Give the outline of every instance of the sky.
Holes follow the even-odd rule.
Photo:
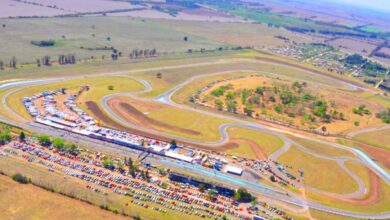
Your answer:
[[[331,1],[353,5],[366,8],[379,10],[383,11],[388,12],[390,13],[390,0],[331,0]]]

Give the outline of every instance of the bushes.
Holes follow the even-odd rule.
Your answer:
[[[36,46],[43,47],[51,47],[55,45],[55,41],[53,40],[42,40],[40,41],[31,41],[31,44]]]
[[[239,188],[235,194],[234,197],[237,201],[242,202],[249,202],[253,200],[253,198],[251,194],[245,189],[243,188]]]
[[[13,180],[22,184],[27,184],[31,182],[31,180],[19,173],[15,173],[17,174],[14,174],[11,176]]]
[[[383,122],[388,124],[389,122],[390,124],[390,108],[385,109],[387,110],[381,112],[377,114],[376,113],[376,117],[382,119]]]
[[[0,145],[3,145],[7,143],[11,140],[11,136],[9,132],[10,131],[5,131],[7,132],[0,132]]]
[[[361,116],[366,115],[370,115],[371,113],[366,107],[363,103],[362,105],[361,105],[357,108],[353,108],[353,110],[352,110],[354,114],[357,114]]]
[[[39,137],[39,143],[44,146],[49,146],[51,143],[50,137],[46,135],[43,135]]]

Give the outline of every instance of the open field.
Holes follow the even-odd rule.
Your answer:
[[[251,130],[249,129],[233,127],[233,128],[228,129],[229,137],[238,145],[233,148],[226,150],[225,152],[232,155],[254,159],[258,159],[262,160],[266,159],[273,153],[279,149],[284,145],[283,140],[282,140],[275,136],[257,131]]]
[[[307,192],[309,198],[313,199],[321,203],[345,210],[349,210],[358,212],[377,213],[385,211],[390,208],[389,203],[389,199],[390,187],[386,183],[379,179],[379,177],[371,171],[365,166],[355,162],[347,161],[344,166],[359,177],[363,182],[367,188],[367,193],[364,197],[357,199],[337,199],[328,197],[324,195],[319,195],[311,192]]]
[[[212,117],[193,112],[187,110],[183,110],[156,102],[147,102],[126,97],[118,97],[109,101],[109,106],[123,117],[129,122],[136,125],[162,131],[173,134],[207,142],[208,141],[217,141],[221,138],[218,129],[219,126],[225,123],[229,123],[230,121]]]
[[[355,136],[354,137],[353,139],[358,141],[364,143],[380,148],[387,150],[390,150],[390,129],[385,129],[385,130],[370,132],[359,134]]]
[[[170,26],[177,31],[183,31],[197,36],[201,36],[219,42],[236,45],[260,47],[270,47],[283,45],[284,41],[274,37],[277,36],[284,36],[292,41],[299,43],[310,42],[309,38],[305,38],[298,34],[293,33],[286,30],[273,27],[269,27],[265,24],[260,24],[244,23],[240,24],[224,23],[217,24],[208,22],[194,22],[172,21],[159,21],[158,23],[162,26],[166,27]],[[234,29],[236,31],[230,31]]]
[[[290,139],[306,148],[307,149],[312,152],[326,156],[337,157],[348,157],[355,158],[356,156],[352,153],[348,151],[330,146],[316,142],[296,137],[291,135],[287,135]]]
[[[227,46],[227,44],[222,43],[200,36],[196,36],[186,32],[176,31],[169,27],[162,26],[152,20],[136,19],[132,19],[120,17],[85,17],[81,18],[61,18],[31,19],[1,20],[7,26],[1,29],[0,37],[3,41],[12,42],[6,45],[0,50],[1,55],[0,60],[8,60],[15,55],[19,62],[35,62],[37,59],[47,55],[52,57],[52,60],[57,60],[57,56],[61,54],[75,54],[77,58],[100,58],[104,54],[109,60],[112,52],[112,49],[98,49],[108,47],[109,48],[113,47],[122,53],[124,57],[128,57],[129,53],[134,49],[151,49],[156,48],[158,52],[186,51],[191,48],[196,49],[204,48],[211,49],[221,46]],[[31,44],[32,40],[40,41],[43,40],[53,40],[57,43],[51,47],[39,47]],[[189,37],[188,41],[183,40],[184,36]],[[27,28],[33,26],[33,29]],[[116,24],[114,27],[112,23]]]
[[[113,1],[95,0],[89,0],[81,2],[76,0],[65,1],[55,0],[43,0],[45,1],[37,0],[30,0],[25,3],[21,1],[4,0],[0,2],[0,17],[3,18],[23,16],[53,16],[78,13],[89,12],[109,11],[111,10],[126,9],[143,8],[141,7],[137,7],[129,3]]]
[[[389,171],[390,171],[390,154],[388,150],[381,148],[358,142],[352,140],[342,139],[338,139],[337,141],[342,144],[346,146],[350,146],[361,150],[367,154],[373,160]]]
[[[386,183],[381,180],[373,173],[369,172],[370,181],[371,181],[369,192],[367,196],[363,198],[359,199],[349,199],[339,200],[335,198],[332,198],[316,194],[311,192],[307,192],[308,197],[322,204],[326,205],[340,209],[364,213],[379,213],[383,212],[388,211],[390,207],[389,203],[390,187]]]
[[[42,189],[31,184],[25,185],[17,183],[7,176],[0,175],[0,209],[2,216],[11,219],[19,220],[30,219],[81,219],[114,219],[112,220],[121,219],[125,219],[125,217],[118,215],[116,215],[108,211],[105,211],[96,206],[92,205],[54,193]],[[74,209],[78,206],[77,210]]]
[[[373,50],[377,47],[377,45],[367,42],[361,41],[361,40],[345,38],[340,38],[330,42],[330,46],[331,44],[333,47],[340,48],[340,49],[349,53],[357,53],[361,54],[365,56],[368,56],[371,52]]]
[[[278,158],[278,162],[286,165],[290,165],[294,168],[291,171],[294,176],[299,176],[298,171],[299,169],[304,171],[304,183],[309,186],[317,189],[335,193],[351,193],[358,189],[358,186],[355,182],[345,171],[341,169],[335,161],[327,160],[318,158],[309,154],[305,153],[296,147],[292,147],[285,153]]]
[[[154,58],[129,60],[127,57],[121,57],[114,61],[110,59],[83,60],[77,63],[77,65],[57,65],[38,67],[34,64],[27,64],[19,66],[17,69],[7,69],[1,72],[2,79],[1,82],[14,81],[25,79],[36,79],[45,78],[64,77],[94,74],[112,72],[119,72],[123,73],[130,72],[143,72],[141,71],[131,71],[134,69],[145,69],[169,66],[184,65],[208,62],[213,62],[236,57],[237,51],[212,51],[205,53],[173,53],[165,54],[162,56]]]
[[[65,88],[71,93],[75,93],[79,91],[81,87],[86,85],[90,86],[90,90],[81,95],[79,99],[79,105],[87,110],[86,103],[88,101],[98,101],[103,96],[111,93],[122,92],[128,92],[140,90],[143,88],[143,85],[131,79],[122,77],[99,77],[95,78],[83,78],[61,82],[59,82],[48,84],[30,87],[16,92],[8,96],[7,103],[11,109],[12,109],[17,113],[30,120],[30,117],[22,102],[22,98],[27,96],[31,96],[36,93],[51,90],[55,90]],[[108,90],[109,85],[114,85],[114,90]]]

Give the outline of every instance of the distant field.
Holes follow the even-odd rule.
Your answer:
[[[160,52],[185,51],[191,48],[196,49],[204,48],[213,49],[220,46],[226,46],[227,44],[215,41],[202,36],[198,36],[182,31],[175,31],[172,27],[159,25],[159,23],[152,20],[140,19],[121,17],[83,17],[81,18],[56,18],[34,19],[20,19],[12,20],[6,19],[0,20],[0,24],[5,24],[7,27],[1,27],[0,38],[3,42],[9,42],[0,49],[0,59],[9,62],[7,61],[15,55],[19,62],[34,62],[38,59],[46,55],[52,56],[52,60],[57,60],[57,56],[61,54],[75,54],[77,58],[89,58],[92,56],[99,59],[104,54],[108,60],[111,55],[111,50],[91,50],[95,48],[113,47],[122,52],[123,56],[128,57],[129,53],[134,49],[151,49],[155,48]],[[41,47],[35,46],[30,43],[33,40],[53,40],[57,43],[52,47]],[[188,38],[188,42],[183,40],[186,35]]]
[[[183,31],[195,35],[200,36],[220,42],[237,45],[261,47],[270,47],[283,45],[284,41],[275,37],[279,35],[283,36],[295,42],[300,43],[309,42],[308,38],[305,38],[298,34],[293,33],[286,30],[267,26],[266,24],[260,24],[244,23],[240,24],[232,23],[222,23],[202,22],[198,22],[190,21],[192,22],[176,21],[166,21],[163,20],[159,21],[154,21],[164,27],[173,27],[171,28],[177,31]]]
[[[353,139],[376,147],[382,148],[386,150],[390,150],[390,129],[386,129],[384,130],[372,132],[369,132],[356,135]]]
[[[9,0],[2,0],[0,3],[0,18],[16,17],[21,16],[53,16],[78,13],[93,12],[106,11],[122,9],[127,9],[142,8],[144,7],[133,5],[129,3],[116,1],[94,0],[86,0],[82,1],[72,0],[63,1],[59,0],[30,0],[26,1],[27,3]]]

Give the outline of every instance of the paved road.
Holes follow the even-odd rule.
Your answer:
[[[279,129],[269,127],[241,120],[234,117],[226,116],[193,108],[175,103],[171,101],[171,97],[176,91],[196,79],[194,77],[186,81],[171,89],[156,99],[157,100],[173,106],[217,117],[222,117],[226,119],[235,121],[235,123],[222,125],[219,129],[222,137],[221,141],[225,141],[229,138],[226,130],[230,127],[240,126],[245,128],[259,130],[263,132],[271,133],[280,137],[285,141],[285,145],[278,151],[271,155],[271,159],[276,159],[283,153],[287,151],[291,144],[295,143],[289,139],[279,134],[280,133],[289,133],[310,140],[328,144],[334,147],[341,148],[352,152],[360,158],[360,162],[366,165],[377,173],[377,167],[372,166],[373,161],[367,163],[367,158],[345,146],[316,139],[300,135]],[[284,201],[304,207],[309,206],[312,208],[332,213],[360,218],[374,218],[383,219],[390,218],[390,213],[367,214],[362,214],[340,210],[328,207],[308,201],[306,201],[298,196],[292,195],[277,195],[274,193],[267,192],[265,193],[263,188],[260,192],[256,187],[248,186],[251,190],[260,194]],[[11,121],[3,116],[0,116],[0,120],[10,124],[32,130],[38,133],[46,134],[54,136],[61,136],[68,140],[85,145],[96,145],[101,146],[107,150],[108,143],[101,143],[98,141],[81,136],[51,128],[34,123],[25,124]],[[102,74],[89,75],[88,77],[116,75],[132,72],[138,72],[155,70],[181,68],[204,65],[209,65],[229,62],[220,61],[200,64],[193,64],[173,66],[160,68],[160,67],[136,70]],[[38,85],[72,79],[81,77],[72,77],[65,79],[64,78],[58,79],[27,81],[0,85],[0,89],[15,87],[22,85]],[[118,146],[108,147],[115,152],[120,151],[124,151],[126,150]],[[349,160],[352,158],[331,158],[341,163],[341,161]],[[153,88],[148,84],[145,91],[149,91]],[[5,99],[2,99],[3,105],[7,106]],[[145,85],[149,83],[145,81],[139,81]],[[307,153],[314,154],[310,152],[305,149]],[[381,175],[380,175],[383,179],[388,180]],[[177,164],[175,166],[181,166],[183,165]],[[323,157],[323,155],[318,155],[316,156]],[[360,181],[352,177],[358,182]],[[227,73],[219,73],[223,74]]]

